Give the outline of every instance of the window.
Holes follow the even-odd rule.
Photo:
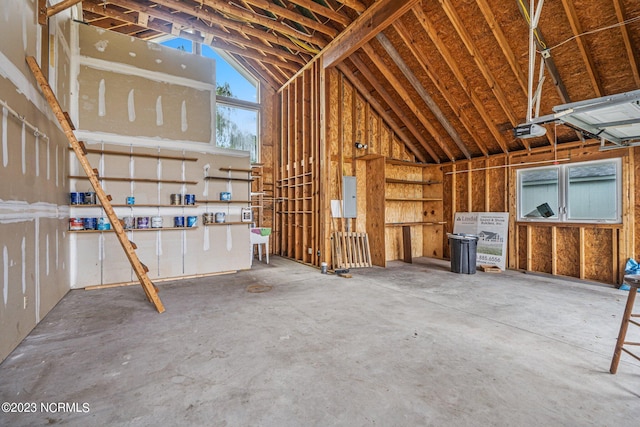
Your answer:
[[[518,216],[519,220],[583,222],[608,222],[617,223],[621,222],[621,187],[620,183],[621,165],[620,159],[588,162],[520,170],[518,172]]]
[[[249,151],[252,164],[258,161],[260,110],[258,84],[257,80],[225,54],[214,51],[210,46],[202,45],[202,55],[216,60],[216,84],[217,88],[216,109],[216,143],[217,147]]]
[[[251,163],[257,162],[259,158],[260,125],[259,82],[255,78],[228,55],[216,51],[207,45],[201,45],[202,55],[215,60],[216,74],[216,111],[215,138],[217,147],[246,151],[250,153]],[[193,44],[188,40],[177,38],[173,38],[162,42],[163,45],[189,52],[193,50]]]

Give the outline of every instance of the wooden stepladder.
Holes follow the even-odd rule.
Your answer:
[[[148,268],[140,262],[135,251],[136,247],[134,243],[130,241],[126,235],[122,224],[115,213],[111,201],[111,196],[106,194],[100,184],[97,170],[92,168],[86,156],[86,149],[83,143],[77,140],[73,132],[74,128],[67,114],[62,109],[56,97],[43,74],[35,58],[27,55],[26,60],[43,93],[53,112],[60,124],[70,144],[85,172],[95,192],[96,196],[103,208],[128,259],[150,302],[154,305],[158,312],[162,313],[165,309],[157,294],[157,289],[147,276]]]
[[[626,275],[624,278],[624,282],[630,286],[630,288],[627,300],[615,349],[610,368],[610,373],[614,374],[616,373],[620,358],[623,351],[640,361],[640,357],[629,350],[624,346],[640,346],[640,343],[636,342],[626,341],[626,336],[629,324],[640,326],[640,322],[632,319],[633,318],[639,318],[640,314],[633,313],[634,304],[637,293],[640,286],[640,275]]]

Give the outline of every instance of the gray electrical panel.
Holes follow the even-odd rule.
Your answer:
[[[356,181],[356,177],[350,176],[343,176],[343,218],[356,218],[357,214]]]

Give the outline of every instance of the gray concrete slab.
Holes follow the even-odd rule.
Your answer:
[[[86,426],[124,425],[289,426],[480,426],[636,426],[640,417],[640,363],[624,354],[617,375],[607,373],[627,293],[613,288],[515,272],[462,275],[449,272],[447,262],[420,258],[410,265],[395,261],[386,269],[376,268],[352,270],[353,279],[320,274],[318,270],[274,256],[269,265],[254,261],[254,269],[231,275],[177,281],[158,285],[167,312],[157,315],[138,286],[92,291],[72,290],[0,366],[0,402],[28,404],[33,413],[0,413],[0,425],[23,426],[58,424]],[[246,291],[249,285],[270,285],[272,289],[261,294]]]

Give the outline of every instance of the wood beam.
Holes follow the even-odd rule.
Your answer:
[[[481,12],[490,28],[514,74],[524,93],[527,94],[527,79],[525,74],[520,66],[518,61],[513,51],[510,46],[508,41],[496,19],[489,5],[488,0],[475,0]]]
[[[352,22],[349,17],[328,7],[322,5],[312,0],[288,0],[289,3],[292,3],[305,8],[312,12],[320,15],[330,19],[342,25],[347,26]]]
[[[304,26],[316,30],[333,38],[338,35],[338,31],[334,28],[325,25],[317,21],[307,17],[299,13],[278,5],[268,0],[243,0],[248,4],[258,7],[275,15],[278,17],[285,18]]]
[[[393,118],[386,112],[383,106],[379,103],[377,99],[373,97],[364,84],[343,63],[337,65],[336,68],[345,75],[345,76],[353,85],[362,96],[391,128],[401,140],[421,162],[427,162],[425,157],[416,146],[400,128]],[[437,158],[433,161],[440,162]]]
[[[457,131],[453,127],[449,121],[436,103],[427,92],[421,83],[402,58],[390,41],[383,33],[379,33],[376,38],[393,61],[398,67],[439,122],[467,159],[472,157]]]
[[[402,125],[411,132],[412,136],[419,142],[421,146],[437,164],[441,162],[440,158],[431,147],[429,142],[423,137],[423,133],[410,121],[403,119],[404,115],[400,107],[393,99],[384,86],[373,75],[356,53],[349,58],[354,64],[358,70],[368,81],[374,89],[380,96],[393,112],[397,115],[400,120]]]
[[[327,68],[335,65],[350,55],[368,42],[393,22],[412,8],[412,7],[421,0],[378,0],[372,5],[361,15],[345,30],[341,33],[328,45],[323,54],[324,67]]]
[[[452,54],[444,42],[440,39],[436,30],[430,19],[427,17],[422,8],[416,7],[412,11],[424,30],[430,38],[460,85],[467,95],[480,116],[502,150],[505,154],[509,152],[506,139],[497,128],[494,121],[484,107],[484,103],[472,89],[466,78],[464,73],[458,64],[454,62]]]
[[[636,88],[640,86],[640,77],[639,68],[637,60],[636,49],[632,43],[628,29],[626,25],[621,25],[620,28],[621,32],[632,71]],[[618,22],[622,24],[625,20],[626,13],[623,5],[620,0],[613,0],[614,5]]]
[[[152,20],[146,19],[146,25],[142,25],[145,20],[139,19],[141,14],[145,16],[151,15],[166,21],[173,17],[173,22],[198,31],[204,35],[201,37],[195,34],[178,30],[179,36],[196,42],[211,45],[229,52],[236,53],[277,65],[284,64],[285,68],[296,70],[300,67],[293,64],[286,65],[285,60],[301,64],[305,64],[303,59],[286,51],[255,42],[250,39],[246,40],[207,26],[201,23],[194,24],[185,19],[154,8],[145,8],[145,12],[139,12],[138,18],[133,14],[129,14],[110,9],[104,8],[97,2],[101,0],[84,0],[83,5],[83,10],[95,13],[100,13],[105,16],[163,33],[175,35],[173,31],[174,26],[165,26]],[[264,55],[227,44],[216,42],[211,38],[210,43],[207,33],[226,42],[234,42],[242,45],[283,59],[282,61]],[[110,3],[126,8],[133,6],[131,0],[110,0]]]
[[[431,135],[435,141],[448,157],[453,163],[456,159],[447,146],[447,142],[433,125],[429,119],[422,113],[423,109],[414,103],[409,92],[403,84],[387,66],[379,55],[375,51],[369,43],[362,47],[363,50],[381,72],[390,85],[399,95],[401,99],[403,99],[405,104],[417,118],[421,124]]]
[[[578,37],[584,32],[579,21],[572,0],[562,0],[562,3],[568,18],[573,34],[586,67],[587,72],[591,81],[596,97],[601,97],[605,95],[601,84],[601,80],[597,72],[591,55],[587,47],[584,42],[582,37]]]
[[[248,24],[225,18],[215,13],[206,10],[202,8],[195,8],[173,0],[154,0],[154,3],[170,8],[182,13],[188,14],[199,20],[205,21],[205,24],[216,25],[225,29],[231,29],[237,31],[245,36],[251,36],[268,43],[278,44],[295,52],[301,50],[300,46],[294,43],[288,38],[264,31],[253,27]],[[149,14],[158,9],[139,5],[135,9]],[[169,12],[169,15],[173,16],[175,15]]]
[[[221,0],[203,0],[199,3],[206,5],[223,14],[231,16],[247,23],[251,23],[258,24],[271,29],[287,36],[314,44],[323,48],[327,43],[324,39],[318,36],[303,33],[281,22],[270,19],[238,7],[234,7],[228,2]],[[164,0],[172,4],[181,3],[181,0]]]
[[[405,45],[411,52],[422,69],[447,102],[449,106],[468,132],[484,156],[489,155],[486,145],[476,136],[475,127],[461,105],[459,105],[452,95],[449,89],[442,84],[440,80],[431,69],[435,69],[425,53],[425,50],[418,45],[407,27],[398,21],[393,24],[393,28],[397,31]]]
[[[490,89],[501,106],[504,113],[507,117],[513,127],[517,126],[520,122],[513,110],[504,92],[490,70],[488,65],[477,48],[471,36],[462,22],[450,0],[438,0],[464,45],[484,77]],[[524,140],[522,140],[526,148],[529,149],[528,143]]]
[[[335,0],[338,2],[360,13],[364,12],[367,8],[367,6],[358,0]]]
[[[45,7],[46,12],[40,11],[38,20],[40,25],[45,25],[47,19],[68,8],[78,3],[83,0],[64,0],[50,7],[46,7],[46,1],[42,2],[43,6],[40,7]]]

